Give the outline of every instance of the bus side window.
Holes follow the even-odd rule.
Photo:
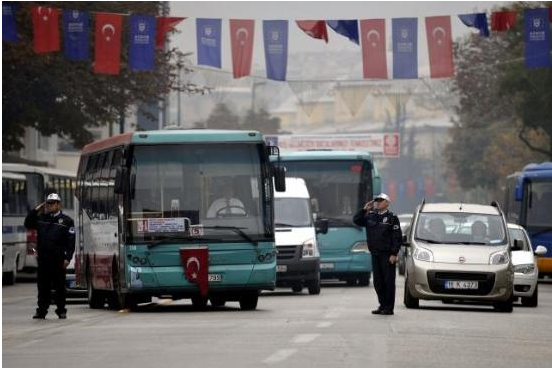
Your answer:
[[[118,200],[119,196],[114,193],[114,184],[116,172],[116,168],[121,166],[122,160],[122,152],[120,149],[116,149],[113,153],[113,157],[110,168],[109,175],[109,186],[110,194],[108,206],[108,218],[118,218]]]
[[[105,159],[102,166],[101,171],[100,180],[99,203],[99,210],[101,219],[107,219],[109,211],[109,206],[111,195],[110,196],[111,189],[109,186],[109,176],[111,163],[112,159],[113,151],[105,152]]]

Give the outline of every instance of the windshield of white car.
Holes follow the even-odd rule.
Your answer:
[[[431,243],[440,244],[481,245],[504,245],[506,242],[506,236],[505,227],[501,216],[497,215],[466,213],[432,213],[426,212],[419,215],[416,225],[415,239]]]

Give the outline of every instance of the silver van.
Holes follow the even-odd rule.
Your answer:
[[[422,204],[417,209],[411,230],[407,238],[402,239],[410,249],[406,264],[404,303],[407,308],[419,308],[419,299],[448,301],[465,300],[492,303],[497,311],[512,312],[514,274],[510,254],[509,237],[504,216],[498,205],[494,202],[491,206],[473,204],[451,203]]]

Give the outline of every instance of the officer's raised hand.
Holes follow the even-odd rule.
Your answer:
[[[367,202],[363,208],[364,210],[368,211],[373,209],[374,204],[374,200],[370,200],[372,201]]]

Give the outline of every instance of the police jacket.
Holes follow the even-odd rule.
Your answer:
[[[37,249],[39,258],[45,255],[63,258],[69,261],[72,259],[75,247],[75,232],[74,223],[72,219],[64,214],[60,210],[57,215],[40,213],[34,209],[30,211],[25,219],[24,226],[28,229],[37,229]]]
[[[402,234],[398,217],[391,212],[387,210],[381,213],[374,211],[368,211],[361,209],[354,216],[353,221],[356,225],[365,227],[367,236],[367,240],[369,251],[375,254],[380,253],[385,253],[393,255],[397,255],[400,249],[402,238]]]

